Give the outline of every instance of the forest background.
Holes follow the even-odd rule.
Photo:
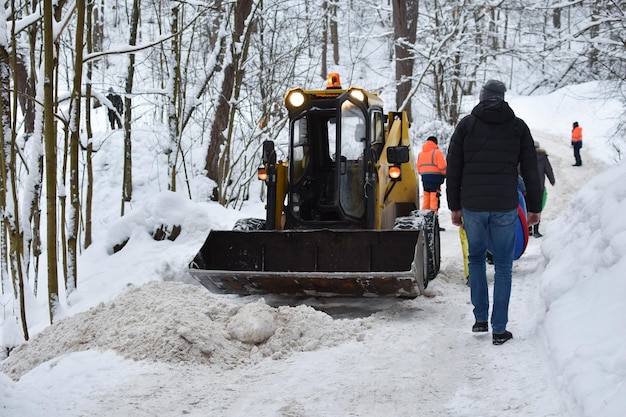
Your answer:
[[[490,0],[381,0],[297,0],[131,1],[111,0],[38,2],[13,0],[0,7],[3,29],[0,33],[0,111],[3,145],[0,149],[0,256],[2,321],[15,320],[28,341],[27,300],[45,290],[51,323],[55,321],[55,309],[75,290],[78,282],[77,258],[103,231],[97,229],[98,207],[118,205],[121,217],[146,193],[168,190],[184,193],[195,201],[214,200],[227,207],[237,208],[258,189],[254,187],[262,142],[276,139],[281,158],[286,158],[285,134],[286,116],[282,110],[282,98],[290,87],[322,88],[329,72],[340,72],[344,86],[361,86],[377,92],[385,101],[388,109],[408,111],[415,151],[424,136],[437,135],[444,150],[455,123],[463,116],[464,102],[488,79],[499,78],[516,94],[546,94],[563,86],[592,81],[604,81],[597,97],[619,97],[626,103],[626,5],[623,1]],[[124,162],[117,195],[98,196],[93,157],[109,139],[122,141]],[[91,116],[113,106],[106,96],[110,88],[123,97],[122,128],[113,132],[105,121]],[[611,150],[617,162],[625,146],[624,125],[619,125]],[[153,140],[151,155],[136,155],[132,145],[139,137]],[[149,164],[153,175],[148,178],[133,178],[133,164]],[[164,226],[153,230],[155,239],[172,238],[176,231]]]

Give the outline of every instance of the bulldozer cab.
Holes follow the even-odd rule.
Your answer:
[[[299,88],[290,90],[285,97],[285,105],[289,112],[290,124],[290,146],[285,195],[278,193],[275,206],[273,199],[268,206],[268,229],[306,229],[319,228],[342,229],[392,229],[396,217],[408,214],[419,207],[418,187],[414,161],[409,151],[408,122],[404,113],[383,114],[383,103],[377,94],[355,87],[344,90],[336,86],[326,90],[303,90]],[[390,174],[393,169],[398,170],[398,175],[393,178]],[[269,221],[270,215],[281,220]]]
[[[372,217],[368,220],[366,204],[368,196],[363,192],[366,185],[368,170],[372,172],[375,161],[370,155],[371,145],[371,136],[370,109],[357,102],[347,93],[341,100],[325,100],[313,101],[309,108],[301,109],[290,122],[290,162],[288,202],[285,212],[285,229],[311,228],[321,224],[328,228],[355,228],[360,229],[373,227]],[[371,109],[372,114],[377,114],[376,119],[382,119],[382,109]]]

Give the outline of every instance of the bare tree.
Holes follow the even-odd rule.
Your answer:
[[[320,67],[321,69],[320,74],[323,79],[326,79],[328,75],[328,65],[327,60],[328,50],[329,28],[328,18],[324,18],[322,27],[321,46],[321,62]],[[325,16],[327,15],[327,11],[329,7],[328,0],[324,0],[322,6]]]
[[[218,98],[218,104],[210,135],[210,142],[207,154],[205,166],[208,177],[214,180],[219,184],[223,175],[229,168],[230,164],[227,158],[228,153],[223,153],[224,157],[220,158],[222,145],[228,140],[224,133],[232,130],[232,111],[231,103],[235,85],[241,82],[243,75],[241,68],[242,53],[240,43],[246,27],[246,22],[252,10],[253,0],[237,0],[232,7],[233,25],[231,33],[230,48],[224,70],[221,91]]]
[[[70,209],[67,221],[67,237],[68,259],[65,278],[65,285],[69,296],[77,287],[78,236],[80,213],[79,155],[81,111],[82,99],[82,76],[85,18],[86,12],[85,3],[78,1],[76,11],[76,27],[74,77],[73,91],[71,95],[69,128],[70,132],[70,147],[69,151],[70,157],[69,175],[70,189]]]
[[[44,78],[43,82],[44,100],[44,132],[45,154],[46,190],[47,250],[48,272],[48,303],[50,324],[54,318],[55,305],[59,300],[58,274],[57,267],[57,208],[56,204],[57,194],[56,182],[57,176],[56,127],[54,121],[54,110],[55,106],[54,97],[55,61],[54,53],[55,49],[54,42],[54,26],[52,0],[44,0],[44,40],[43,44],[44,54]]]
[[[133,88],[135,65],[135,53],[129,53],[129,60],[126,83],[124,102],[124,161],[123,184],[122,197],[121,214],[123,215],[125,211],[125,203],[132,201],[132,151],[131,128],[132,113],[131,102],[131,95]],[[133,0],[133,4],[131,20],[131,29],[129,45],[134,46],[137,44],[137,37],[141,11],[141,0]]]
[[[13,281],[8,281],[9,273],[7,236],[8,220],[7,215],[9,212],[7,204],[7,186],[9,173],[8,168],[10,161],[6,151],[11,145],[11,136],[10,132],[11,124],[11,112],[9,92],[10,90],[10,81],[9,76],[10,72],[9,55],[6,45],[0,45],[0,101],[1,135],[2,145],[0,148],[0,289],[3,294]],[[5,17],[0,14],[0,18]]]
[[[330,37],[333,48],[333,60],[335,65],[338,65],[340,60],[339,51],[339,35],[337,17],[337,11],[338,7],[336,2],[329,2],[327,10],[330,30]]]
[[[414,64],[414,57],[411,51],[412,44],[415,44],[417,27],[419,14],[419,0],[392,0],[393,10],[394,41],[395,51],[396,102],[398,109],[406,111],[410,121],[412,117],[411,103],[408,99],[412,87],[412,83]]]
[[[94,70],[94,61],[87,61],[87,72],[86,76],[87,80],[85,88],[85,121],[87,140],[85,151],[86,191],[82,200],[84,225],[84,233],[83,244],[84,248],[88,248],[92,242],[92,217],[93,195],[93,183],[94,179],[93,174],[93,130],[91,121],[92,95],[92,78]],[[94,2],[90,1],[87,5],[86,14],[86,45],[88,54],[100,49],[94,49],[103,43],[98,31],[102,26],[100,19],[101,14],[98,8],[94,9]]]
[[[179,33],[179,18],[181,6],[176,6],[171,8],[171,32],[173,35],[171,43],[171,56],[169,61],[171,65],[170,72],[170,77],[168,85],[168,96],[169,100],[168,113],[168,126],[170,142],[170,147],[168,155],[168,169],[170,181],[168,188],[172,191],[176,191],[177,164],[175,156],[179,155],[178,151],[179,147],[179,116],[181,97],[181,70],[180,66],[181,60],[181,55],[180,44],[181,36]]]

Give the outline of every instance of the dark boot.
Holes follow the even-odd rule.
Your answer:
[[[533,236],[533,226],[529,226],[528,229],[529,236]]]
[[[503,332],[505,333],[495,334],[495,333],[492,335],[493,339],[493,344],[496,345],[501,345],[508,341],[508,340],[513,339],[513,336],[511,332],[507,331]]]
[[[539,224],[537,224],[533,226],[534,229],[532,235],[537,238],[543,237],[542,236],[542,235],[539,231]]]

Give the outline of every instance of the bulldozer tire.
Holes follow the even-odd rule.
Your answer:
[[[422,220],[418,217],[412,215],[410,216],[396,217],[393,229],[412,230],[419,230],[423,228],[422,224]]]
[[[430,210],[421,210],[414,212],[414,215],[423,219],[422,224],[427,237],[426,241],[428,246],[429,254],[428,272],[427,277],[428,281],[435,279],[439,272],[441,259],[440,239],[440,235],[438,218],[435,212]]]
[[[431,280],[435,279],[440,269],[440,244],[439,225],[438,218],[434,211],[428,210],[415,210],[408,216],[399,217],[395,219],[394,229],[411,229],[422,230],[425,236],[425,243],[427,247],[427,251],[428,255],[426,261],[428,271],[425,278],[425,288]]]
[[[420,295],[425,295],[425,290],[428,286],[428,281],[427,277],[428,269],[428,250],[425,237],[426,237],[424,233],[418,240],[415,249],[414,261],[412,265],[412,271],[416,281],[416,285]]]
[[[397,217],[394,222],[394,229],[422,231],[423,241],[421,249],[416,247],[416,259],[420,265],[414,265],[414,268],[423,269],[423,273],[418,275],[423,275],[423,280],[418,280],[418,290],[423,294],[424,290],[428,287],[429,277],[432,273],[432,263],[430,250],[429,237],[424,224],[424,217],[420,215],[416,211],[407,216]],[[417,278],[418,274],[417,271],[415,271]]]
[[[240,231],[248,231],[261,230],[265,228],[266,223],[265,219],[253,218],[244,218],[236,221],[233,227],[233,230]]]

